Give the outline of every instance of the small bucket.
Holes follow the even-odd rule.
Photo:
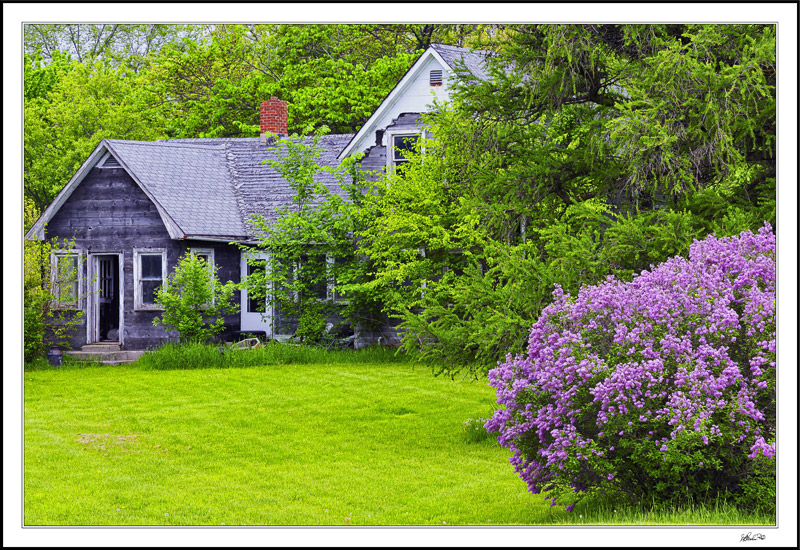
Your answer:
[[[53,367],[57,367],[62,365],[63,356],[61,350],[57,349],[52,349],[47,353],[48,360]]]

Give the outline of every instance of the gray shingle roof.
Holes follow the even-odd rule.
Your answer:
[[[489,80],[489,76],[486,71],[485,60],[492,52],[477,50],[474,51],[467,48],[452,46],[441,44],[431,44],[431,48],[436,51],[454,72],[460,72],[462,61],[464,67],[470,71],[475,76],[477,80]]]
[[[255,214],[262,215],[269,223],[277,218],[279,207],[290,205],[294,193],[288,183],[270,165],[262,164],[263,160],[278,160],[282,153],[274,147],[260,144],[259,138],[235,138],[199,139],[164,140],[152,142],[107,140],[108,145],[135,177],[154,197],[187,236],[201,236],[250,240],[256,236],[254,228],[247,221]],[[335,166],[339,164],[336,157],[352,136],[348,135],[330,135],[321,137],[319,145],[323,152],[317,163],[321,166]],[[331,192],[343,194],[332,175],[322,172],[315,178],[326,185]]]
[[[230,181],[230,173],[227,165],[224,146],[215,144],[178,144],[116,140],[107,140],[110,147],[134,176],[152,195],[186,235],[203,235],[219,237],[244,235],[244,228]]]
[[[275,221],[278,216],[278,208],[290,205],[295,193],[281,175],[268,164],[261,164],[266,160],[280,160],[285,153],[280,148],[258,145],[259,138],[230,140],[229,153],[232,159],[233,179],[243,218],[246,222],[251,219],[253,214],[259,214],[269,222]],[[334,167],[340,165],[337,156],[353,136],[350,134],[335,134],[321,137],[317,146],[322,150],[317,162],[320,167]],[[319,172],[314,180],[325,185],[331,193],[345,195],[332,175],[326,172]],[[255,235],[251,224],[246,223],[249,236]],[[304,138],[303,143],[310,145],[313,138]]]

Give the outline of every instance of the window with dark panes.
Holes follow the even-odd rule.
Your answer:
[[[413,152],[419,139],[419,134],[412,134],[410,135],[396,135],[392,136],[392,163],[396,168],[401,167],[404,163],[408,162],[407,153]]]
[[[144,254],[140,255],[141,266],[140,279],[142,304],[147,305],[155,305],[156,290],[162,285],[163,279],[163,274],[162,255],[160,254]]]

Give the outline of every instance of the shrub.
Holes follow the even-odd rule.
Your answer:
[[[178,332],[182,341],[205,341],[224,329],[225,315],[238,312],[238,306],[231,302],[236,286],[232,281],[222,285],[216,274],[216,268],[206,263],[203,258],[187,252],[179,261],[172,274],[168,278],[166,284],[156,290],[156,303],[165,310],[160,317],[156,317],[152,323],[156,326],[162,325]]]
[[[75,296],[67,291],[79,278],[79,273],[69,259],[52,255],[55,251],[72,249],[75,243],[71,241],[64,242],[39,240],[24,240],[24,285],[23,290],[24,312],[24,360],[27,365],[45,357],[49,346],[54,346],[70,349],[69,334],[83,321],[82,311],[74,306],[65,307],[64,301],[69,302]]]
[[[316,344],[320,343],[326,332],[326,328],[327,324],[324,316],[324,309],[320,303],[309,303],[301,314],[298,320],[297,328],[294,333],[293,338],[305,344]]]
[[[556,286],[553,303],[546,307],[530,332],[527,353],[508,358],[488,374],[502,406],[486,424],[487,430],[498,433],[498,443],[514,451],[510,460],[533,494],[551,490],[571,507],[585,494],[603,492],[656,502],[707,501],[721,497],[742,505],[755,505],[753,487],[762,486],[767,495],[775,483],[775,236],[767,224],[756,234],[746,231],[737,237],[721,238],[709,237],[690,246],[689,260],[677,256],[625,283],[610,277],[604,283],[582,289],[574,299]]]

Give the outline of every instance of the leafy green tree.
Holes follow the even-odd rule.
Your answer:
[[[24,154],[24,184],[25,196],[31,199],[40,211],[44,209],[69,180],[103,138],[152,140],[164,137],[163,122],[158,111],[151,108],[151,99],[142,83],[146,76],[131,73],[125,69],[99,64],[90,65],[73,62],[69,65],[61,57],[57,65],[53,63],[44,69],[29,66],[34,75],[25,76],[31,96],[25,101]]]
[[[332,319],[355,330],[359,327],[373,327],[378,321],[376,315],[378,294],[363,285],[369,278],[371,262],[358,251],[357,230],[360,220],[356,212],[362,202],[361,179],[355,159],[348,159],[335,167],[319,167],[321,129],[314,138],[300,138],[296,135],[277,141],[276,148],[282,158],[268,162],[288,183],[294,192],[291,206],[280,209],[278,219],[270,223],[262,217],[256,216],[252,224],[262,235],[259,248],[270,254],[270,261],[251,260],[251,265],[260,267],[243,280],[250,296],[266,303],[281,314],[273,321],[277,333],[293,332],[294,337],[305,343],[317,342],[324,334],[327,322]],[[339,189],[331,188],[320,181],[323,173],[333,176]]]
[[[50,345],[69,348],[69,334],[82,322],[83,314],[79,306],[80,264],[74,257],[53,255],[54,252],[73,248],[73,241],[43,240],[24,240],[23,304],[24,308],[24,361],[28,363],[44,357]],[[38,211],[29,203],[25,210],[26,225],[31,225],[38,216]]]
[[[46,99],[53,88],[61,77],[66,73],[72,70],[72,62],[68,55],[55,51],[47,64],[40,52],[30,55],[26,53],[24,57],[24,97],[26,102],[38,99]]]
[[[358,129],[402,77],[424,48],[433,40],[457,39],[464,42],[471,36],[479,37],[483,27],[432,25],[217,25],[200,39],[166,46],[157,62],[154,88],[176,123],[173,133],[176,137],[233,137],[258,135],[258,108],[261,100],[275,95],[288,102],[289,132],[306,134],[325,125],[334,133],[351,133]]]
[[[484,183],[512,184],[535,201],[554,194],[566,205],[594,196],[606,196],[616,202],[630,201],[648,208],[660,196],[727,184],[734,177],[741,197],[753,203],[770,196],[769,186],[775,172],[775,27],[767,25],[522,25],[508,36],[498,56],[490,61],[491,82],[460,86],[461,109],[476,115],[476,129],[492,137],[493,148],[509,167],[510,177],[488,174]]]
[[[163,286],[159,287],[156,292],[156,303],[165,310],[160,317],[156,317],[152,323],[156,326],[161,326],[178,332],[182,341],[189,342],[204,342],[224,329],[225,315],[235,314],[238,310],[238,306],[232,302],[233,294],[237,289],[237,285],[230,281],[224,285],[219,281],[215,266],[209,265],[203,258],[187,252],[179,261]]]
[[[774,221],[775,36],[773,26],[661,25],[541,25],[509,28],[495,40],[498,53],[488,61],[489,81],[477,82],[468,75],[456,85],[454,100],[425,119],[435,140],[424,145],[426,154],[410,162],[401,179],[388,175],[370,210],[381,214],[363,233],[364,248],[376,263],[376,281],[402,280],[406,298],[387,301],[403,320],[404,347],[418,357],[452,373],[466,365],[491,366],[508,352],[520,352],[529,326],[548,302],[554,282],[571,292],[613,274],[624,279],[673,255],[685,253],[692,240],[713,232],[730,235]],[[443,276],[446,262],[435,263],[445,249],[459,252],[464,272]]]
[[[167,44],[179,42],[183,39],[195,39],[206,31],[202,26],[191,25],[139,24],[90,24],[72,23],[70,24],[25,24],[24,29],[25,54],[30,55],[40,54],[46,62],[54,61],[61,56],[83,63],[91,63],[100,60],[116,64],[122,64],[137,70],[143,68],[149,59]]]

